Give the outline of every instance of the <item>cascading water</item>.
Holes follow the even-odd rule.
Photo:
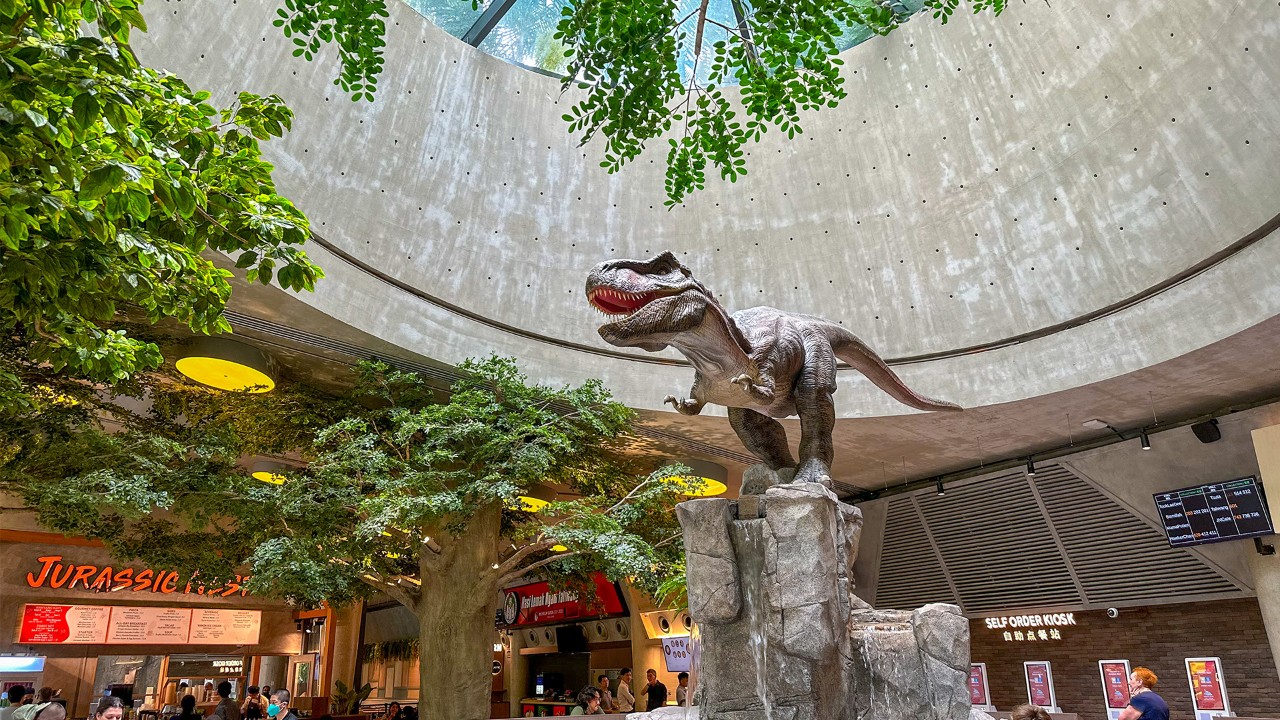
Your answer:
[[[765,720],[772,720],[772,703],[768,693],[767,610],[767,599],[763,588],[765,548],[764,531],[764,520],[735,521],[735,539],[740,541],[738,557],[741,567],[741,580],[743,603],[743,612],[749,623],[749,644],[755,664],[756,684],[756,694],[762,705]]]

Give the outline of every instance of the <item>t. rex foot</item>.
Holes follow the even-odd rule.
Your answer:
[[[761,385],[756,384],[755,379],[747,374],[743,373],[731,379],[730,382],[738,385],[746,392],[750,394],[755,400],[763,402],[771,402],[774,398],[774,394],[772,389]]]
[[[699,401],[687,398],[677,398],[673,395],[667,395],[664,399],[664,403],[672,405],[679,413],[690,416],[699,414],[703,406]]]

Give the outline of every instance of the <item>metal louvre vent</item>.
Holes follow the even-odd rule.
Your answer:
[[[914,502],[910,496],[899,496],[890,503],[886,521],[886,537],[882,552],[880,576],[876,592],[876,606],[887,608],[912,608],[931,602],[957,602],[922,524]]]
[[[920,507],[966,612],[983,612],[1013,606],[1074,604],[1079,602],[1079,595],[1025,476],[1019,471],[980,483],[957,487],[943,496],[928,494],[919,497]]]
[[[1191,552],[1169,547],[1162,533],[1059,464],[1048,465],[1031,478],[1018,471],[947,490],[945,497],[926,492],[892,498],[888,510],[876,607],[911,608],[949,596],[970,614],[1018,608],[1053,607],[1096,607],[1114,603],[1135,603],[1238,593],[1240,589]],[[1124,562],[1125,557],[1142,557],[1141,563]]]
[[[1036,475],[1036,487],[1050,515],[1088,603],[1097,605],[1172,596],[1214,595],[1238,591],[1235,585],[1215,572],[1194,555],[1184,550],[1170,547],[1163,534],[1120,506],[1086,481],[1062,468],[1056,468],[1052,474]],[[1141,562],[1129,562],[1123,558],[1140,558]]]

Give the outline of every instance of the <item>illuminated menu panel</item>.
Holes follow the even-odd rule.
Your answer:
[[[257,644],[260,635],[261,611],[255,610],[101,606],[44,604],[28,604],[24,606],[18,644],[95,644],[118,645],[151,644],[246,645]]]
[[[1239,539],[1274,533],[1263,490],[1255,475],[1220,483],[1207,484],[1156,494],[1154,498],[1170,545],[1176,547]]]

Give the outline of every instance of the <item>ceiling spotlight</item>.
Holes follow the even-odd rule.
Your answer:
[[[1146,451],[1151,449],[1151,445],[1147,431],[1143,429],[1140,434],[1141,442],[1141,446],[1142,450]]]
[[[687,482],[699,484],[698,489],[688,491],[682,494],[688,497],[708,497],[720,495],[727,491],[727,482],[728,476],[727,469],[715,463],[699,460],[683,460],[679,463],[688,466],[693,472],[685,478]]]
[[[1036,475],[1036,471],[1033,458],[1032,457],[1028,457],[1026,468],[1026,475],[1029,477],[1033,477]]]
[[[945,489],[943,481],[940,477],[936,481],[936,493],[938,497],[945,496]]]
[[[564,545],[560,544],[556,544],[551,547],[550,550],[556,553],[560,553],[568,551],[568,547]]]
[[[272,377],[273,370],[271,360],[258,348],[225,338],[202,338],[191,345],[186,356],[177,360],[174,365],[180,373],[197,382],[221,390],[238,392],[263,393],[271,391],[276,385]]]
[[[251,467],[251,476],[258,480],[272,484],[281,485],[285,483],[287,479],[283,472],[292,468],[286,464],[272,461],[261,461],[254,463]]]

